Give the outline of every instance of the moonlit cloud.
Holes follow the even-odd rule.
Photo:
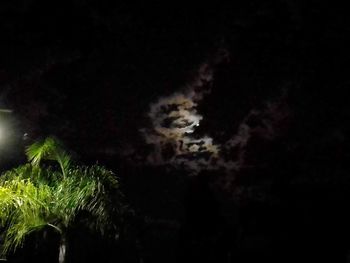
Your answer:
[[[264,108],[260,110],[252,109],[242,121],[236,132],[232,137],[220,146],[209,134],[202,136],[196,135],[196,129],[200,124],[204,117],[197,111],[197,107],[205,96],[209,95],[213,87],[215,63],[221,62],[218,57],[213,63],[205,63],[200,66],[196,76],[193,81],[189,83],[182,89],[168,96],[162,97],[150,105],[148,116],[151,126],[140,130],[147,144],[152,146],[152,151],[146,156],[145,161],[152,165],[166,165],[187,170],[190,174],[194,175],[203,170],[221,170],[231,174],[238,171],[248,164],[245,156],[246,150],[252,138],[257,136],[265,140],[270,140],[278,135],[278,131],[279,123],[285,119],[288,111],[282,107],[284,103],[274,102],[266,103]],[[233,156],[232,152],[238,153]],[[229,122],[234,120],[225,120]]]
[[[194,173],[198,172],[202,169],[209,166],[210,162],[218,158],[219,146],[215,144],[210,136],[204,136],[200,138],[194,136],[197,128],[204,117],[198,113],[197,108],[198,104],[211,90],[213,82],[214,71],[209,63],[203,63],[200,67],[194,80],[188,84],[181,90],[169,96],[159,98],[158,100],[150,105],[148,116],[152,126],[141,130],[147,144],[152,145],[154,149],[147,157],[147,162],[156,165],[171,165],[177,167],[181,167]]]

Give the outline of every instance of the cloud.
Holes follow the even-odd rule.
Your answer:
[[[213,61],[204,63],[200,66],[194,79],[190,82],[182,89],[168,96],[162,97],[150,105],[148,116],[150,122],[150,126],[140,130],[147,144],[153,147],[144,160],[147,163],[153,165],[166,165],[187,170],[190,174],[195,175],[204,170],[222,170],[227,173],[231,174],[236,172],[249,164],[249,160],[246,157],[246,151],[253,138],[257,137],[263,140],[273,140],[279,133],[280,124],[288,117],[288,110],[285,106],[284,99],[284,95],[279,98],[275,101],[265,103],[264,107],[260,110],[252,109],[241,122],[236,133],[231,136],[224,144],[218,144],[209,134],[202,136],[196,135],[196,129],[201,123],[204,117],[197,110],[198,105],[200,104],[204,97],[209,95],[213,87],[214,76],[216,63],[220,62],[221,58],[215,58]],[[225,120],[229,122],[232,120]]]

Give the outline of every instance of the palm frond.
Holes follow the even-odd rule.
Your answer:
[[[3,173],[0,178],[0,182],[3,182],[12,180],[17,179],[31,179],[31,181],[35,184],[47,183],[50,180],[48,170],[44,169],[42,169],[38,166],[34,166],[28,163],[29,164],[22,165],[16,168],[14,168]]]
[[[25,237],[32,232],[47,226],[52,227],[62,234],[70,226],[79,221],[78,216],[86,212],[89,216],[88,226],[103,234],[107,228],[118,231],[116,216],[120,217],[124,210],[123,199],[118,180],[113,172],[103,167],[97,165],[89,166],[73,166],[70,161],[70,157],[60,145],[58,141],[51,137],[41,142],[35,143],[26,149],[30,163],[15,168],[4,173],[0,178],[0,228],[3,228],[5,233],[3,251],[5,253],[22,245]],[[43,160],[55,160],[60,164],[62,172],[58,171],[49,165],[43,166],[39,164]]]
[[[55,199],[59,200],[56,204],[54,208],[57,214],[60,211],[64,211],[64,215],[61,219],[65,226],[68,226],[76,217],[80,212],[85,211],[92,215],[95,220],[97,228],[101,230],[107,225],[112,223],[110,214],[113,210],[110,204],[110,198],[113,191],[117,192],[119,184],[116,178],[112,172],[100,166],[95,165],[90,167],[78,166],[70,169],[67,177],[58,184],[55,193]]]
[[[44,160],[49,160],[56,161],[60,164],[61,172],[65,178],[67,170],[71,162],[71,157],[64,149],[62,145],[55,137],[49,137],[44,140],[36,142],[26,148],[26,154],[29,160],[33,166],[39,166],[40,162]]]
[[[45,215],[48,211],[48,204],[51,194],[50,188],[44,185],[37,187],[29,180],[21,179],[15,179],[3,182],[0,187],[0,222],[2,227],[6,227],[7,229],[4,240],[3,251],[5,253],[11,249],[15,249],[19,246],[21,246],[26,236],[33,231],[46,225]]]

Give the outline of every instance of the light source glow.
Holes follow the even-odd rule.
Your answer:
[[[3,140],[4,135],[3,132],[4,134],[3,129],[0,125],[0,144]]]

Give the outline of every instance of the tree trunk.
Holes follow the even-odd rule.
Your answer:
[[[59,263],[66,263],[66,254],[67,244],[66,237],[63,233],[61,236],[59,247]]]

